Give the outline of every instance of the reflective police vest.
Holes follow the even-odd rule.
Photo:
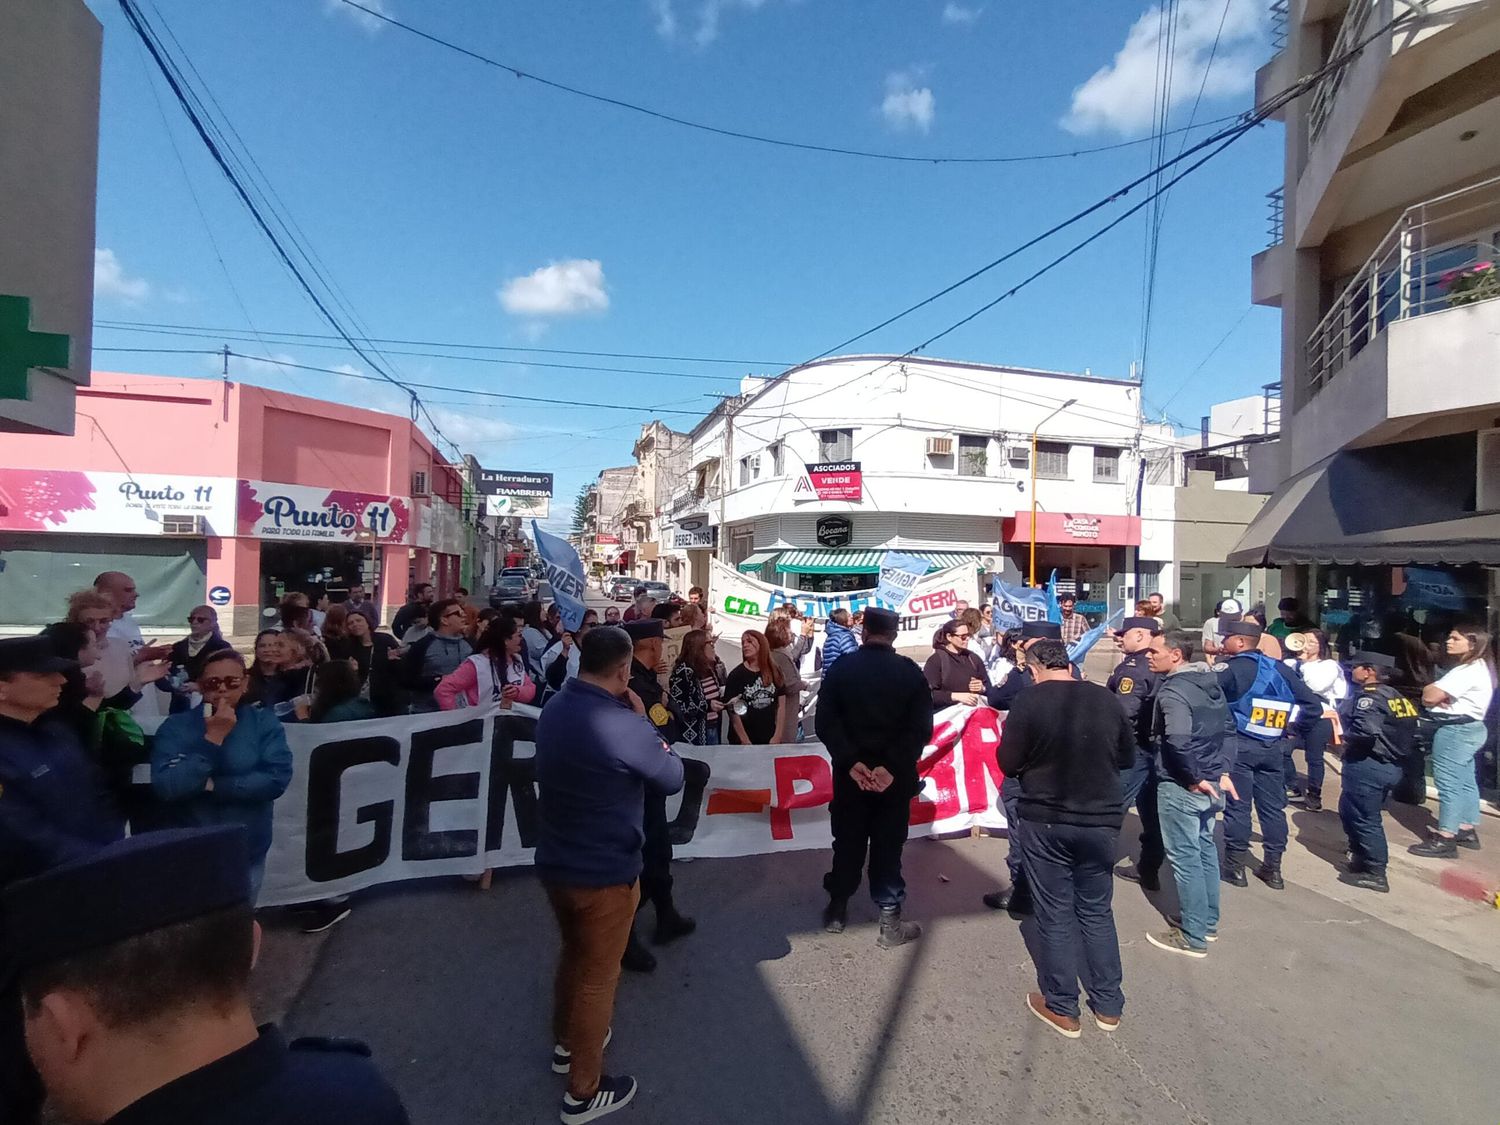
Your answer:
[[[1254,657],[1257,667],[1256,677],[1249,690],[1232,703],[1230,709],[1238,733],[1266,742],[1273,742],[1282,738],[1292,720],[1295,708],[1295,695],[1276,661],[1259,652],[1241,654]]]

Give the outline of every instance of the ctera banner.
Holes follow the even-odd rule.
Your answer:
[[[893,605],[873,590],[836,594],[819,594],[771,585],[749,577],[716,560],[712,560],[709,585],[711,622],[716,636],[736,641],[749,629],[764,631],[771,611],[781,605],[793,605],[806,617],[816,620],[820,634],[827,617],[839,607],[854,613],[870,605],[899,610],[901,618],[897,647],[929,647],[937,626],[952,615],[961,600],[974,605],[977,595],[977,574],[973,565],[962,565],[928,574],[917,580],[902,606]]]
[[[293,724],[285,728],[294,758],[293,784],[275,804],[273,840],[259,906],[274,906],[315,900],[405,879],[476,874],[486,869],[530,864],[539,828],[533,740],[537,709],[516,705],[509,713],[495,707],[335,724]],[[832,846],[827,810],[832,794],[832,766],[826,750],[817,742],[769,746],[674,747],[686,763],[686,787],[668,802],[673,842],[680,857],[727,857]],[[1006,827],[998,807],[1000,714],[990,709],[956,706],[935,716],[933,739],[921,762],[922,790],[911,804],[911,826],[915,835],[937,835]]]

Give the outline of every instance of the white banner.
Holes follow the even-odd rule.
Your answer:
[[[294,757],[293,783],[275,805],[274,833],[260,905],[271,906],[320,899],[398,880],[477,873],[489,868],[531,864],[538,825],[533,736],[535,709],[518,706],[509,715],[494,708],[326,725],[294,724],[286,728]],[[677,745],[688,775],[683,791],[667,803],[676,855],[684,857],[727,857],[832,846],[827,807],[832,795],[832,766],[821,744],[803,743],[761,747]],[[936,716],[933,742],[921,759],[922,791],[910,806],[913,835],[939,835],[1006,826],[998,801],[1000,714],[988,708],[952,707]]]
[[[240,536],[270,539],[305,539],[394,544],[410,544],[413,536],[413,514],[409,497],[387,496],[320,487],[241,479],[238,483],[238,524]]]
[[[848,609],[851,614],[869,606],[896,607],[877,597],[874,590],[835,594],[818,594],[775,586],[748,577],[715,559],[711,561],[709,600],[714,632],[717,636],[737,641],[746,629],[764,630],[771,610],[781,605],[794,605],[806,617],[816,620],[820,636],[824,622],[836,608]],[[978,604],[978,573],[972,565],[962,565],[926,575],[918,580],[902,608],[897,647],[930,647],[937,625],[951,617],[960,601]]]
[[[233,478],[205,477],[188,474],[137,474],[66,470],[0,468],[0,530],[60,532],[146,536],[170,533],[203,536],[234,536],[237,481]]]

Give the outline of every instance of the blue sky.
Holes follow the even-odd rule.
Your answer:
[[[598,468],[624,463],[649,406],[701,413],[741,375],[812,356],[938,289],[1146,171],[1151,144],[1054,161],[993,165],[895,163],[788,150],[698,133],[547,89],[449,52],[332,0],[149,0],[148,14],[170,28],[370,335],[414,340],[725,358],[737,364],[669,363],[497,351],[492,357],[632,368],[672,374],[579,371],[390,355],[398,376],[455,390],[423,392],[444,431],[489,467],[556,472],[558,516]],[[730,129],[841,147],[924,156],[1044,154],[1138,139],[1152,129],[1157,11],[1133,0],[537,0],[364,0],[371,7],[539,75]],[[96,318],[294,333],[329,332],[273,255],[166,91],[112,0],[89,0],[105,27],[96,280]],[[1281,126],[1258,129],[1174,190],[1165,211],[1145,400],[1191,428],[1210,405],[1278,378],[1278,315],[1249,305],[1249,257],[1266,245],[1264,193],[1280,181]],[[937,356],[1125,376],[1141,345],[1144,216],[1137,216],[931,350]],[[1248,108],[1253,70],[1271,53],[1260,0],[1180,0],[1172,124],[1184,124],[1202,85],[1201,122]],[[1095,227],[1083,225],[866,340],[853,350],[903,352],[1005,290]],[[207,356],[109,353],[105,347],[214,348],[222,341],[100,328],[96,368],[206,377],[219,369]],[[236,378],[316,396],[401,407],[382,385],[232,360]],[[230,342],[234,350],[312,366],[369,371],[356,355],[296,341]],[[460,388],[632,406],[630,411],[473,401]],[[1204,83],[1205,62],[1222,19],[1224,30]],[[689,413],[660,415],[686,429]]]

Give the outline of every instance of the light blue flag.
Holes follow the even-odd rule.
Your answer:
[[[541,530],[536,520],[532,520],[533,536],[545,568],[547,577],[565,629],[575,633],[581,626],[586,609],[585,596],[586,590],[583,565],[576,551],[566,540]]]
[[[894,551],[886,551],[881,562],[876,597],[878,601],[898,612],[903,608],[918,581],[927,574],[930,567],[929,561],[921,557]]]
[[[1121,607],[1098,625],[1094,626],[1069,648],[1068,653],[1070,664],[1081,665],[1088,652],[1103,635],[1115,622],[1123,617],[1125,609]]]
[[[1057,591],[1056,576],[1055,568],[1050,575],[1045,590],[1046,620],[1053,623],[1061,623],[1062,617]]]
[[[994,627],[999,632],[1020,628],[1025,621],[1045,621],[1047,609],[1045,591],[1026,586],[1012,586],[998,577],[992,578],[991,589]]]

